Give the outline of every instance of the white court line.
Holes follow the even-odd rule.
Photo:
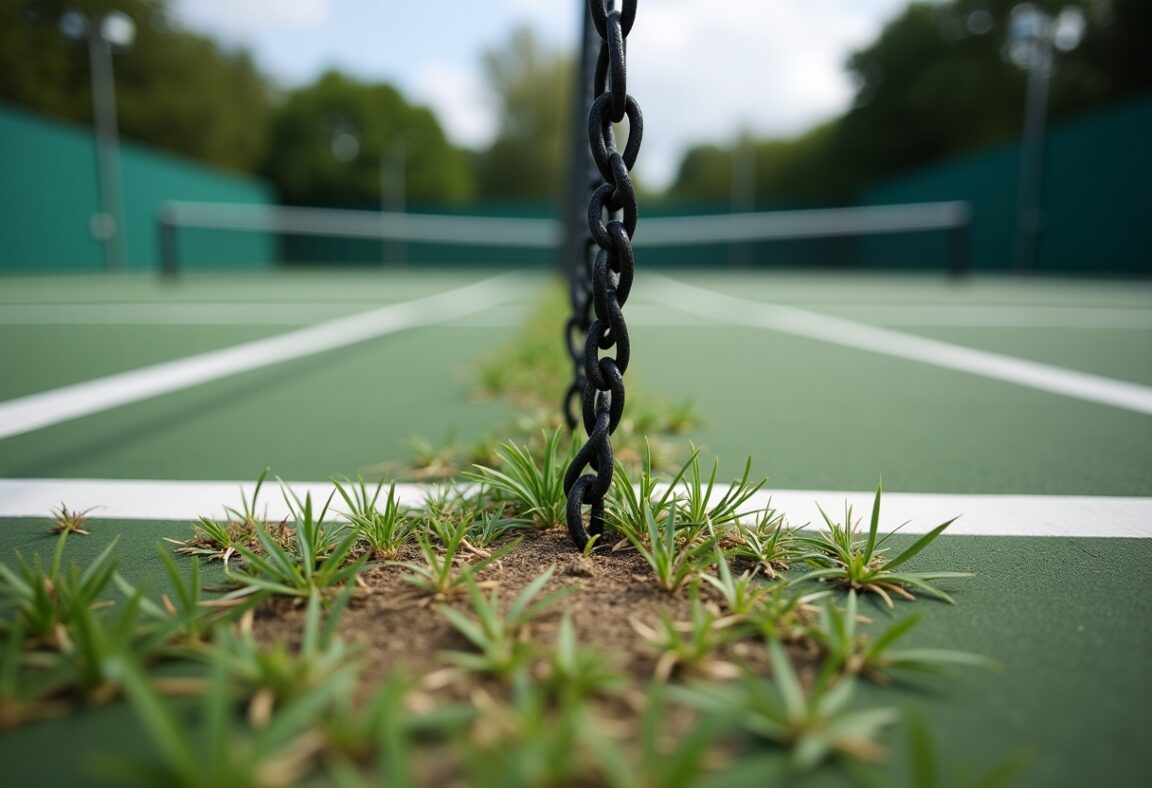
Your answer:
[[[1152,309],[1134,308],[1062,307],[985,305],[883,305],[841,304],[837,303],[820,306],[807,304],[806,308],[823,313],[824,309],[840,313],[841,317],[865,321],[874,325],[908,327],[1012,328],[1142,330],[1152,330]]]
[[[514,284],[522,277],[512,274],[504,274],[448,292],[336,319],[268,338],[174,360],[10,400],[0,403],[0,439],[9,437],[127,404],[286,361],[300,358],[414,327],[442,322],[474,313],[522,295],[522,290]]]
[[[183,325],[220,326],[243,325],[302,325],[379,307],[379,303],[267,303],[199,303],[182,302],[178,303],[113,303],[0,305],[0,325]]]
[[[885,329],[859,322],[825,315],[789,306],[761,303],[712,291],[649,272],[645,294],[691,314],[703,315],[728,324],[753,326],[943,367],[1145,414],[1152,415],[1152,387],[1012,357]]]
[[[881,523],[885,531],[907,522],[901,532],[919,534],[960,515],[947,532],[954,535],[1131,538],[1152,538],[1152,498],[1126,497],[902,493],[886,492],[883,497]],[[255,482],[209,481],[41,479],[0,479],[0,517],[46,517],[62,503],[75,510],[93,509],[91,518],[145,520],[194,520],[201,516],[223,516],[223,506],[239,507],[242,493],[251,500]],[[761,492],[749,503],[749,510],[771,505],[793,525],[822,524],[817,503],[834,519],[843,516],[845,501],[853,506],[855,516],[867,523],[874,494],[870,492],[789,490]],[[282,519],[290,513],[276,484],[265,484],[258,507],[270,518]],[[320,506],[334,490],[332,482],[291,482],[287,484],[302,498],[308,492]],[[407,506],[420,506],[432,485],[397,484],[398,499]],[[336,496],[332,511],[344,511],[344,502]]]

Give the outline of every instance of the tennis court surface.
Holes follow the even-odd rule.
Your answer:
[[[814,519],[814,503],[838,512],[849,497],[864,514],[869,492],[883,476],[889,529],[910,518],[910,533],[960,514],[958,522],[923,558],[924,567],[972,571],[975,577],[948,585],[957,606],[922,600],[915,645],[969,648],[1002,662],[1003,672],[956,671],[945,679],[884,690],[884,701],[922,710],[931,718],[942,763],[963,782],[1006,758],[1027,761],[1020,785],[1139,784],[1152,768],[1145,737],[1152,726],[1152,596],[1152,284],[1112,281],[714,271],[684,268],[639,272],[626,308],[634,351],[628,379],[674,403],[690,399],[705,422],[687,437],[720,459],[724,477],[736,475],[749,454],[778,506],[797,525]],[[123,573],[131,580],[145,576],[156,542],[196,514],[220,513],[220,491],[252,482],[266,466],[289,483],[323,483],[411,455],[411,440],[478,440],[515,413],[512,405],[475,396],[480,361],[509,339],[552,279],[541,272],[410,267],[370,272],[189,273],[173,284],[142,276],[5,277],[0,290],[0,555],[51,549],[45,519],[51,506],[93,507],[91,540],[76,540],[77,555],[94,554],[119,533]],[[60,729],[31,724],[3,734],[0,747],[14,784],[69,784],[82,765],[38,763]],[[132,747],[127,713],[115,708],[68,718],[70,749]],[[910,780],[904,743],[893,737],[892,781]]]

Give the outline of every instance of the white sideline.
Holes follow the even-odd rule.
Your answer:
[[[433,296],[381,307],[377,309],[331,320],[271,337],[186,357],[6,401],[0,403],[0,440],[76,418],[240,373],[338,348],[417,326],[442,322],[472,314],[521,295],[521,289],[514,285],[513,274],[503,274],[470,285]]]
[[[1152,387],[989,352],[881,328],[856,321],[825,315],[795,307],[757,302],[720,293],[649,272],[645,294],[680,310],[736,325],[753,326],[943,367],[1145,414],[1152,415]]]
[[[312,303],[224,302],[182,302],[178,303],[140,303],[16,304],[0,305],[0,325],[162,325],[185,326],[285,326],[304,325],[377,308],[379,303],[316,302]]]
[[[882,503],[881,528],[886,532],[907,521],[902,533],[922,534],[944,521],[959,516],[947,532],[952,535],[1129,538],[1152,538],[1152,498],[1127,497],[904,493],[885,492]],[[73,510],[93,509],[92,518],[168,521],[196,520],[199,516],[222,517],[224,506],[240,507],[241,491],[250,501],[255,482],[209,481],[42,479],[0,479],[0,517],[46,517],[63,503]],[[747,509],[771,507],[784,514],[790,525],[821,525],[817,503],[836,521],[843,517],[845,502],[853,506],[853,516],[867,525],[873,498],[872,492],[791,490],[759,492]],[[289,512],[276,483],[266,483],[258,506],[270,518],[285,518]],[[302,498],[309,492],[318,509],[334,490],[332,482],[288,482],[288,486]],[[402,504],[418,507],[435,485],[398,484],[395,489]],[[332,511],[345,511],[344,503],[335,496]]]
[[[888,327],[999,328],[1137,330],[1152,330],[1152,309],[1128,307],[1104,307],[965,305],[943,304],[929,305],[828,303],[821,306],[843,312],[843,317]],[[821,307],[808,305],[808,310],[821,311]]]

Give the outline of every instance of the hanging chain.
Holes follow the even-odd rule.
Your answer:
[[[581,418],[588,438],[565,473],[564,486],[568,497],[567,522],[570,534],[577,547],[583,549],[590,538],[603,532],[605,496],[611,484],[614,460],[610,437],[619,425],[625,404],[623,377],[630,359],[630,343],[622,309],[633,283],[634,257],[631,242],[637,223],[637,204],[630,176],[642,139],[642,117],[638,104],[626,91],[626,39],[635,18],[637,0],[623,0],[622,10],[614,10],[612,0],[588,0],[593,24],[601,42],[594,80],[595,98],[588,113],[588,132],[591,155],[602,181],[592,192],[588,205],[591,267],[582,272],[586,281],[573,286],[573,317],[568,327],[570,351],[576,356],[571,337],[574,330],[585,329],[585,339],[581,355],[583,365],[565,403],[571,403],[577,385],[581,384]],[[628,118],[628,138],[622,153],[617,149],[612,126]],[[591,506],[588,528],[584,527],[583,506]],[[614,349],[615,356],[600,356],[600,352]],[[581,475],[586,466],[595,472]],[[589,304],[595,317],[590,321]]]

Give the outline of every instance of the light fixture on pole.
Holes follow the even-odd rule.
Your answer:
[[[1079,45],[1084,33],[1085,21],[1082,11],[1075,7],[1064,8],[1055,18],[1030,3],[1023,3],[1012,8],[1009,21],[1008,57],[1028,73],[1017,209],[1017,222],[1013,264],[1017,270],[1031,270],[1036,267],[1039,236],[1044,224],[1042,204],[1043,159],[1049,89],[1054,67],[1054,49],[1067,52]]]
[[[126,48],[134,41],[135,25],[131,17],[123,13],[114,11],[98,19],[92,19],[77,11],[69,11],[61,17],[60,29],[71,38],[86,38],[88,46],[97,147],[97,168],[101,209],[90,218],[90,232],[104,244],[106,269],[121,270],[126,266],[124,238],[123,203],[118,155],[118,134],[116,104],[112,62],[113,47]]]

